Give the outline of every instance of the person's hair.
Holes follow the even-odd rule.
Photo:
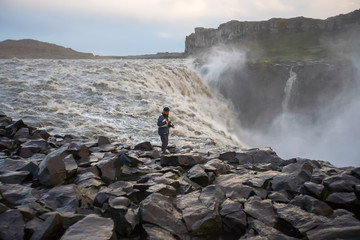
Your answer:
[[[169,112],[171,110],[167,107],[164,107],[163,111],[165,112]]]

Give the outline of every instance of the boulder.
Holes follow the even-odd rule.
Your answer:
[[[133,148],[136,150],[146,151],[150,151],[154,150],[153,147],[150,142],[143,142],[138,144]]]
[[[25,127],[24,127],[22,128],[21,128],[17,131],[13,137],[13,139],[23,141],[23,140],[26,141],[30,136],[29,128]]]
[[[290,233],[291,236],[287,235],[276,229],[265,224],[261,221],[256,219],[249,218],[249,228],[253,229],[258,235],[254,238],[244,238],[247,239],[254,239],[258,240],[262,239],[267,240],[292,240],[301,239],[302,235],[298,233]]]
[[[239,166],[240,165],[249,164],[254,164],[252,165],[258,164],[262,164],[269,163],[271,167],[272,170],[277,170],[282,162],[283,160],[277,156],[277,154],[270,148],[264,148],[262,149],[254,149],[246,150],[238,153],[237,152],[235,157],[238,161]]]
[[[218,159],[213,159],[209,161],[204,165],[205,172],[214,172],[216,175],[217,176],[228,173],[230,169],[230,166],[227,164]]]
[[[10,139],[6,137],[1,137],[0,140],[0,149],[1,151],[6,150],[7,150],[11,151],[16,149],[17,147],[17,145],[14,140]]]
[[[32,156],[37,153],[46,153],[48,150],[48,142],[42,139],[38,139],[40,140],[30,140],[22,144],[21,145],[19,152],[19,156],[23,157],[24,158],[28,158]]]
[[[159,226],[172,234],[177,236],[181,238],[185,234],[188,232],[182,220],[182,216],[173,203],[173,199],[169,197],[162,195],[158,193],[153,193],[140,203],[140,214],[142,222],[153,224]]]
[[[56,213],[53,213],[42,223],[32,235],[30,239],[31,240],[38,240],[55,239],[62,235],[63,234],[62,219],[60,215]]]
[[[11,184],[21,184],[24,180],[30,176],[30,173],[27,171],[0,171],[0,181],[4,183]]]
[[[360,184],[360,179],[357,178],[353,176],[346,174],[338,174],[340,175],[329,176],[324,179],[323,182],[330,192],[353,192],[354,190],[354,186],[358,184]]]
[[[97,188],[106,184],[100,180],[102,179],[96,175],[92,172],[83,172],[85,173],[77,174],[76,178],[74,182],[78,187],[83,188],[87,188],[91,187],[93,188]]]
[[[274,202],[284,203],[288,203],[290,202],[288,193],[285,191],[277,191],[275,192],[271,192],[267,197],[267,198],[272,200]]]
[[[274,227],[277,221],[277,215],[270,199],[263,200],[260,198],[256,196],[254,196],[249,199],[249,200],[245,202],[244,206],[244,210],[247,214],[271,227]]]
[[[290,204],[297,206],[306,211],[309,212],[319,215],[324,216],[328,216],[332,215],[333,211],[331,207],[327,204],[324,202],[307,195],[298,195],[290,201],[289,205]]]
[[[319,199],[321,199],[325,188],[323,184],[319,184],[311,182],[306,182],[305,181],[304,186],[306,190],[309,194],[310,195]]]
[[[238,163],[238,159],[234,158],[236,157],[236,152],[225,152],[227,153],[223,153],[219,155],[219,159],[225,161],[227,161],[231,163]]]
[[[242,184],[242,180],[244,180],[241,175],[235,174],[228,174],[224,175],[219,175],[214,182],[215,186],[221,190],[227,197],[235,201],[243,199],[247,199],[251,196],[250,195],[254,193],[254,188],[251,187],[246,185]]]
[[[166,166],[176,166],[191,167],[197,164],[202,164],[204,160],[203,159],[201,156],[197,156],[190,154],[169,154],[167,155],[162,155],[161,160],[161,164],[163,167]]]
[[[0,214],[0,239],[5,240],[22,240],[24,237],[24,232],[25,224],[22,215],[19,210],[14,209],[10,209]]]
[[[117,156],[116,156],[112,155],[114,156],[109,156],[104,158],[96,164],[100,172],[101,180],[106,183],[109,184],[115,181],[116,180],[116,176],[120,174],[119,173],[120,169],[117,169],[115,165],[116,159],[117,161]]]
[[[138,211],[133,209],[129,208],[131,202],[128,198],[124,197],[118,197],[110,200],[109,203],[110,208],[109,209],[110,215],[113,220],[115,224],[115,230],[119,235],[124,236],[130,236],[132,232],[139,223]]]
[[[333,208],[337,209],[338,208],[342,208],[350,211],[354,213],[359,216],[360,216],[360,200],[359,200],[354,192],[333,192],[335,193],[331,193],[326,199],[326,202]]]
[[[171,197],[175,197],[177,192],[176,193],[176,189],[172,186],[160,183],[161,184],[157,184],[150,186],[149,187],[146,191],[146,196],[149,195],[153,193],[158,193],[167,196]]]
[[[99,148],[101,146],[103,146],[111,144],[110,140],[106,137],[104,136],[100,136],[98,139],[98,144]]]
[[[34,189],[27,185],[11,184],[2,184],[0,181],[0,190],[1,194],[0,196],[6,201],[6,205],[11,206],[9,207],[20,205],[25,205],[31,202],[37,201],[39,197],[40,198],[41,194],[38,190]]]
[[[48,208],[55,210],[59,212],[72,212],[76,211],[79,207],[79,202],[77,198],[78,190],[76,185],[72,184],[68,185],[64,185],[56,186],[51,189],[43,194],[40,200],[41,203]]]
[[[203,187],[207,186],[209,183],[209,178],[208,174],[204,171],[203,167],[202,167],[198,164],[194,166],[188,171],[187,176],[190,180],[198,184]]]
[[[6,126],[5,128],[9,135],[10,136],[14,136],[17,131],[21,128],[27,127],[27,125],[22,121],[24,120],[19,120],[11,124]]]
[[[77,171],[78,167],[76,162],[72,154],[68,154],[63,160],[64,164],[65,164],[66,178],[66,179],[73,178],[75,175]]]
[[[242,204],[236,202],[229,199],[226,199],[221,205],[220,215],[221,215],[224,228],[225,231],[228,232],[236,234],[238,237],[242,235],[245,231],[247,226],[247,219],[246,214],[243,210]]]
[[[312,229],[307,232],[307,238],[310,240],[317,240],[340,239],[347,239],[352,240],[359,239],[360,233],[360,221],[349,214],[344,214],[346,215],[337,216],[329,221],[319,224],[316,228]]]
[[[94,214],[90,214],[67,229],[65,233],[61,238],[61,240],[67,240],[90,239],[113,240],[117,240],[116,235],[114,231],[114,224],[113,220],[101,217]]]
[[[175,237],[171,232],[164,229],[155,225],[151,224],[143,224],[142,226],[144,229],[146,233],[147,237],[146,239],[151,240],[160,240],[164,239],[169,240],[175,240],[179,239]]]
[[[310,180],[312,175],[313,169],[312,165],[307,161],[303,162],[301,162],[293,163],[288,165],[283,168],[281,173],[274,177],[275,178],[271,181],[273,190],[277,191],[282,190],[286,190],[291,192],[298,193],[300,192],[305,182],[309,181]]]
[[[59,185],[65,183],[66,179],[69,174],[66,170],[66,166],[64,160],[69,154],[68,150],[67,152],[67,147],[62,147],[52,152],[45,157],[41,162],[39,168],[39,180],[41,184],[49,186]]]
[[[221,217],[219,213],[219,204],[212,204],[208,206],[199,199],[201,195],[200,191],[196,191],[185,195],[181,195],[176,198],[176,206],[182,211],[182,215],[187,228],[192,235],[199,236],[208,236],[215,235],[221,233],[222,229],[222,222]]]
[[[360,167],[358,167],[351,170],[351,175],[357,177],[359,180],[360,178]]]

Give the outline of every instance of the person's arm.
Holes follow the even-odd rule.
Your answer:
[[[165,117],[161,116],[160,116],[157,123],[158,127],[162,128],[160,127],[166,127],[168,123],[167,122]]]

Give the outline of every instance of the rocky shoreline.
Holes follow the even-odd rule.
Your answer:
[[[229,151],[217,148],[204,154],[187,146],[170,148],[171,154],[160,156],[158,147],[146,142],[134,146],[111,142],[105,137],[100,137],[94,142],[84,138],[70,135],[51,135],[45,131],[28,126],[22,120],[14,121],[0,111],[0,239],[172,239],[315,239],[360,239],[360,168],[338,168],[327,162],[297,158],[286,160],[281,159],[270,148]]]

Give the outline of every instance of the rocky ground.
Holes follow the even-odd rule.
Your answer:
[[[256,149],[228,151],[214,147],[210,152],[197,151],[188,146],[170,148],[171,154],[160,156],[158,147],[147,142],[132,146],[111,142],[103,136],[95,142],[76,136],[52,136],[44,130],[39,130],[26,125],[22,120],[15,121],[0,112],[0,239],[169,239],[308,239],[312,240],[331,239],[360,239],[360,168],[337,168],[327,162],[296,158],[282,161],[271,149]]]

